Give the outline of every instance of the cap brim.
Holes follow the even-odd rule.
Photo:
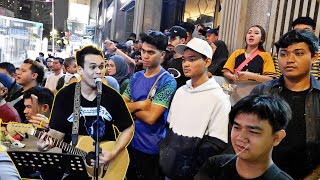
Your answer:
[[[166,32],[165,35],[169,37],[175,37],[176,35],[175,34],[170,32]]]
[[[186,50],[185,49],[189,48],[189,47],[183,44],[180,44],[175,47],[175,52],[180,54],[184,54],[182,53]]]

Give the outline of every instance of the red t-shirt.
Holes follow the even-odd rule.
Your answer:
[[[6,122],[5,123],[13,121],[16,122],[21,122],[20,117],[18,113],[15,108],[8,103],[3,104],[5,105],[0,106],[0,117],[2,120],[2,122]]]

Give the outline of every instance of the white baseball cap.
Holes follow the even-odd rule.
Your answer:
[[[193,38],[193,39],[189,41],[186,45],[184,44],[180,44],[175,47],[175,51],[180,54],[184,54],[182,53],[186,50],[185,49],[189,48],[207,57],[208,58],[212,59],[213,53],[213,51],[210,45],[205,41],[201,39],[197,38]]]

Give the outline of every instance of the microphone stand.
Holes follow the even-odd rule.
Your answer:
[[[102,92],[102,88],[97,88],[97,116],[96,129],[95,146],[95,155],[94,172],[94,180],[98,180],[99,174],[99,154],[100,154],[102,150],[99,145],[99,126],[100,110],[101,98]],[[101,83],[103,82],[99,82],[97,83]]]

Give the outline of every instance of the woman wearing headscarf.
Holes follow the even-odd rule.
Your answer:
[[[226,44],[222,41],[221,40],[217,40],[213,42],[213,43],[216,48],[215,47],[214,53],[212,58],[212,62],[210,66],[208,68],[208,72],[215,76],[223,76],[222,70],[228,58],[228,54],[229,54]]]
[[[108,75],[114,77],[117,81],[120,86],[120,94],[122,94],[126,88],[129,81],[129,71],[127,62],[124,59],[124,58],[118,55],[111,56],[107,63],[107,69]]]

